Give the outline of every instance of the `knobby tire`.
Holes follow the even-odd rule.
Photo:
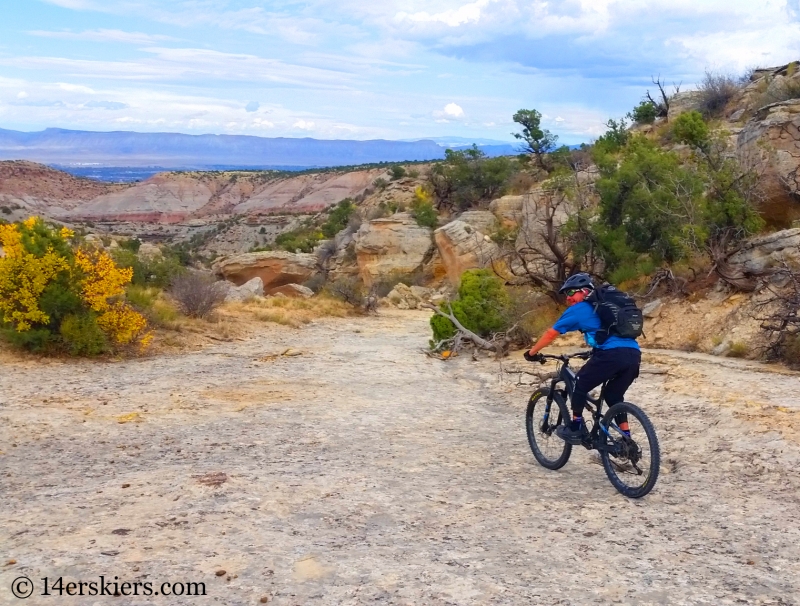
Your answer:
[[[541,388],[536,390],[529,400],[526,413],[526,426],[528,441],[534,456],[540,465],[548,469],[555,470],[560,469],[568,462],[573,447],[555,435],[555,427],[570,419],[566,404],[559,393],[554,393],[548,418],[549,435],[542,431],[543,422],[548,398],[551,392],[549,388]],[[542,450],[546,443],[548,452]]]

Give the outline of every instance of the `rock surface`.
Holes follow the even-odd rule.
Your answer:
[[[488,267],[494,259],[499,258],[500,248],[486,235],[463,221],[455,220],[438,229],[434,233],[434,238],[449,280],[451,284],[455,285],[459,283],[461,274],[468,269]]]
[[[283,251],[265,251],[239,255],[218,260],[214,265],[214,270],[219,276],[236,284],[241,285],[256,277],[262,280],[265,294],[270,294],[279,287],[294,283],[304,282],[315,273],[317,262],[315,255],[303,253],[291,253]]]
[[[775,267],[784,262],[795,268],[800,268],[800,228],[779,231],[751,239],[734,255],[730,259],[731,264],[742,265],[747,272],[758,273],[769,267]]]
[[[464,222],[484,234],[492,234],[496,229],[498,224],[498,220],[494,213],[490,211],[474,210],[462,212],[457,218],[457,220]]]
[[[493,213],[502,224],[507,227],[512,227],[517,226],[522,216],[522,210],[525,196],[521,195],[507,195],[492,201],[489,206],[489,210]]]
[[[261,277],[255,277],[238,287],[232,282],[223,282],[226,291],[225,302],[237,302],[246,301],[264,295],[264,285]]]
[[[307,287],[299,284],[292,283],[272,289],[271,294],[276,295],[280,294],[294,298],[310,298],[314,296],[314,291]]]
[[[695,110],[699,110],[701,105],[702,95],[699,91],[687,91],[678,93],[671,97],[669,107],[667,119],[670,122],[674,121],[678,116],[689,111]]]
[[[363,223],[355,236],[355,252],[359,273],[364,282],[369,285],[384,276],[409,274],[421,269],[433,254],[433,245],[430,229],[417,225],[416,221],[408,214],[400,213],[388,218],[378,219]]]
[[[792,604],[800,593],[800,529],[790,512],[800,510],[798,401],[785,395],[800,392],[800,376],[760,365],[675,352],[645,353],[643,371],[627,398],[643,407],[655,424],[662,446],[662,473],[654,492],[640,502],[620,497],[587,451],[574,448],[568,465],[554,473],[534,461],[524,431],[525,405],[534,389],[501,372],[495,360],[462,356],[444,363],[419,354],[431,336],[427,313],[385,310],[377,317],[316,322],[301,331],[262,325],[250,340],[218,344],[203,351],[112,362],[51,360],[3,359],[0,439],[4,517],[0,527],[0,603],[17,604],[9,589],[17,577],[92,580],[102,573],[125,580],[206,582],[207,598],[160,596],[151,602],[171,606],[211,603],[226,606],[257,604],[263,595],[275,606],[398,604],[430,605],[613,604]],[[579,565],[581,582],[565,582],[561,573]],[[75,604],[115,602],[80,598]],[[517,368],[510,357],[503,368]]]
[[[753,158],[760,156],[766,161],[764,165],[764,177],[767,181],[767,195],[772,199],[784,200],[788,204],[797,204],[797,199],[800,195],[800,98],[770,105],[760,110],[742,129],[737,138],[737,150],[740,155]]]

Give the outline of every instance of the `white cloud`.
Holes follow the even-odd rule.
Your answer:
[[[12,66],[18,69],[30,69],[49,70],[76,77],[110,80],[143,80],[158,81],[203,80],[205,84],[209,78],[228,81],[272,83],[302,88],[337,89],[346,89],[354,79],[353,75],[342,71],[305,66],[246,54],[234,54],[205,49],[187,48],[165,48],[151,47],[143,50],[152,56],[137,60],[121,61],[108,61],[35,56],[5,57],[0,58],[0,65]]]
[[[57,83],[58,88],[64,91],[81,93],[90,94],[95,94],[94,90],[88,87],[81,85],[77,85],[69,83]]]
[[[464,116],[464,112],[462,108],[458,105],[452,102],[447,104],[444,108],[444,115],[454,118],[460,118]]]
[[[395,20],[399,22],[405,21],[416,22],[437,22],[442,23],[450,27],[457,27],[464,24],[471,23],[477,23],[481,18],[482,10],[490,4],[498,0],[477,0],[477,1],[459,6],[459,7],[432,14],[425,11],[414,13],[400,12],[396,14]]]
[[[17,94],[17,98],[20,99],[24,99],[28,97],[29,96],[27,92],[25,91],[21,91]]]
[[[107,29],[99,29],[80,32],[60,31],[52,31],[34,30],[26,33],[36,36],[69,40],[103,42],[110,42],[134,44],[141,45],[150,44],[162,41],[174,40],[176,39],[169,36],[148,34],[140,32],[127,32],[119,30]]]
[[[311,121],[308,121],[301,119],[295,122],[292,126],[295,128],[303,130],[313,130],[315,126],[315,123]]]

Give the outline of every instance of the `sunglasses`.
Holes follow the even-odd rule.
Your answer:
[[[570,289],[566,291],[565,292],[566,296],[571,297],[575,295],[576,293],[581,292],[582,289]]]

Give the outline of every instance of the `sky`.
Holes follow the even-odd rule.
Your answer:
[[[800,0],[273,0],[0,0],[0,128],[34,131],[50,127],[102,131],[119,130],[347,139],[411,139],[454,136],[511,141],[516,128],[511,118],[518,109],[538,109],[543,115],[543,125],[569,144],[589,141],[601,134],[608,118],[620,118],[641,100],[654,75],[685,90],[693,88],[707,70],[738,75],[753,67],[778,65],[800,59]]]

